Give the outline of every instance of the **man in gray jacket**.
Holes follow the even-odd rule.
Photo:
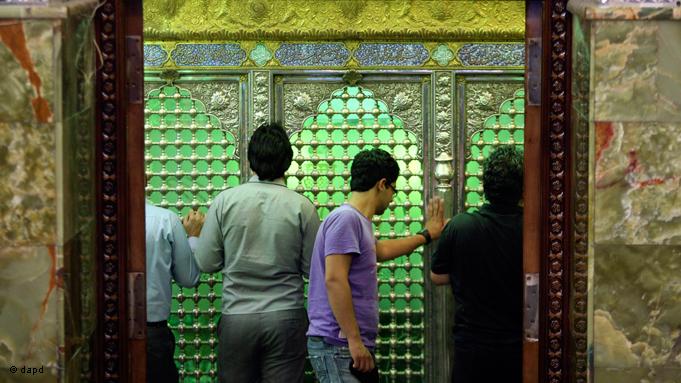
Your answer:
[[[313,204],[305,197],[286,187],[283,174],[289,168],[293,154],[287,134],[280,125],[263,125],[255,131],[251,138],[248,149],[248,158],[251,169],[257,174],[246,183],[224,191],[217,196],[208,210],[195,256],[199,268],[205,272],[221,271],[223,276],[222,314],[218,328],[219,341],[218,374],[221,382],[303,382],[306,347],[307,316],[304,307],[304,277],[309,276],[310,258],[320,221]]]

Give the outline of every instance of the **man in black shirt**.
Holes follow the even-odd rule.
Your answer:
[[[483,185],[485,197],[488,202],[475,212],[457,214],[445,227],[433,258],[431,270],[431,279],[436,285],[451,284],[455,299],[454,358],[452,382],[458,383],[479,382],[497,382],[513,383],[522,381],[522,211],[519,205],[523,188],[523,156],[514,146],[504,146],[495,150],[483,164]]]

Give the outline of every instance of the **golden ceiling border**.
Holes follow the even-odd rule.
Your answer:
[[[146,39],[158,41],[182,41],[189,40],[193,41],[212,40],[238,41],[243,40],[266,41],[344,40],[417,41],[427,40],[437,42],[455,41],[466,42],[515,42],[524,40],[524,31],[507,30],[495,30],[453,31],[444,29],[429,31],[389,31],[385,32],[369,30],[365,31],[323,31],[319,30],[303,31],[261,31],[257,32],[245,31],[185,32],[168,32],[145,28],[144,34]]]
[[[442,41],[522,41],[525,33],[525,1],[402,0],[319,0],[315,1],[301,0],[272,1],[264,0],[222,1],[218,0],[145,0],[144,5],[145,39],[166,41],[181,40],[276,40],[280,41],[323,40],[363,40],[408,41],[417,40]]]

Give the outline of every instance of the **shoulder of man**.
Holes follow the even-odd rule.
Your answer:
[[[455,215],[447,225],[447,229],[451,230],[460,231],[464,231],[472,229],[476,227],[479,214],[477,211],[472,212],[463,212]]]
[[[149,216],[158,216],[162,218],[168,219],[177,218],[179,219],[178,215],[169,209],[157,206],[147,203],[145,206],[145,214]]]
[[[331,211],[329,215],[324,219],[325,224],[328,225],[340,224],[343,225],[359,223],[361,222],[361,217],[358,216],[357,212],[350,208],[340,206]]]
[[[228,198],[233,195],[238,193],[242,191],[241,189],[242,189],[248,185],[246,182],[245,184],[241,184],[231,187],[229,187],[221,191],[216,195],[211,204]]]

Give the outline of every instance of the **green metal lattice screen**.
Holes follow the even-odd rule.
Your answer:
[[[315,204],[321,219],[325,218],[332,210],[345,202],[350,191],[349,182],[352,159],[359,151],[369,148],[381,148],[392,154],[400,166],[400,175],[397,181],[397,194],[393,202],[381,217],[375,217],[374,221],[377,238],[397,238],[410,235],[422,230],[423,177],[421,151],[416,134],[408,130],[401,118],[390,113],[387,103],[375,98],[371,90],[357,86],[347,86],[332,93],[331,98],[320,103],[316,114],[305,119],[301,130],[290,136],[294,147],[294,160],[287,174],[287,186],[308,197]],[[424,374],[424,319],[423,262],[422,247],[409,255],[378,266],[380,326],[376,352],[377,360],[382,375],[395,382],[421,382]]]
[[[464,183],[464,210],[473,211],[485,202],[483,191],[482,176],[483,172],[482,165],[484,159],[488,157],[494,147],[501,145],[516,145],[517,149],[523,150],[524,134],[524,89],[519,89],[514,92],[513,98],[505,101],[499,106],[499,113],[486,118],[482,128],[473,132],[468,138],[468,144],[466,148],[467,157],[465,162]]]
[[[421,230],[424,187],[422,151],[417,135],[406,126],[401,118],[390,113],[388,105],[375,97],[371,90],[357,86],[348,86],[333,92],[330,98],[320,103],[315,114],[305,119],[300,130],[291,135],[294,152],[294,160],[287,174],[287,186],[308,197],[315,204],[322,219],[346,200],[349,190],[350,165],[355,154],[364,148],[379,147],[391,153],[398,161],[401,171],[397,183],[398,192],[394,201],[382,216],[375,218],[376,236],[380,238],[398,238]],[[233,134],[223,129],[217,117],[208,113],[203,103],[193,98],[188,90],[172,85],[166,85],[147,94],[145,114],[145,147],[148,199],[156,205],[166,207],[183,216],[193,207],[205,212],[213,197],[226,188],[238,185],[240,181],[238,143]],[[421,382],[424,377],[424,297],[423,248],[409,255],[378,266],[380,327],[377,349],[378,363],[383,377],[393,382]],[[217,353],[216,323],[221,311],[221,274],[204,274],[197,288],[185,289],[173,286],[173,299],[169,323],[177,338],[176,358],[183,382],[209,382],[215,380]],[[512,144],[522,148],[524,120],[524,91],[520,89],[500,106],[499,113],[486,118],[483,127],[467,135],[464,183],[464,208],[473,209],[482,204],[481,162],[495,145]],[[308,369],[307,380],[313,381]]]
[[[167,208],[183,216],[191,209],[198,209],[205,213],[213,198],[225,188],[237,186],[240,182],[240,173],[237,143],[233,134],[222,129],[222,125],[216,116],[209,114],[201,101],[192,98],[188,90],[172,85],[165,85],[148,93],[145,106],[145,152],[148,199],[155,205]],[[175,355],[182,382],[211,382],[215,380],[217,353],[216,325],[221,311],[222,276],[218,274],[201,274],[200,282],[196,288],[182,288],[173,283],[173,297],[169,324],[176,336],[177,344]]]

